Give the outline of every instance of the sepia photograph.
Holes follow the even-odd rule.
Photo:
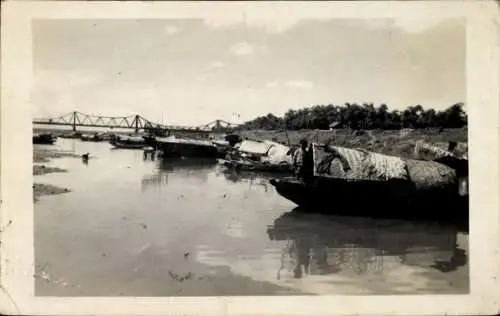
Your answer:
[[[471,295],[473,278],[470,262],[482,259],[471,256],[471,210],[482,212],[469,198],[469,150],[474,147],[476,163],[486,141],[472,145],[472,125],[480,110],[470,102],[467,19],[464,15],[376,16],[291,14],[280,17],[226,3],[204,4],[177,3],[177,7],[200,6],[199,15],[161,15],[99,14],[63,16],[63,12],[78,12],[83,6],[36,15],[23,28],[29,32],[29,61],[23,69],[30,69],[23,115],[27,114],[23,127],[32,127],[17,139],[27,142],[32,132],[31,153],[21,154],[23,162],[29,159],[32,193],[22,197],[24,205],[33,204],[31,226],[33,239],[32,294],[34,298],[179,297],[267,297],[356,296],[387,297]],[[2,171],[6,139],[17,130],[9,118],[9,135],[2,129]],[[2,214],[2,232],[17,220]],[[287,3],[260,3],[285,12]],[[8,113],[2,104],[2,124]],[[2,271],[8,265],[2,252]],[[215,15],[217,5],[226,8]]]

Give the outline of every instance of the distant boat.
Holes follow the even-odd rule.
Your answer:
[[[41,134],[36,133],[38,134],[33,134],[33,144],[46,144],[51,145],[55,143],[57,139],[57,137],[50,133],[39,133]]]
[[[99,142],[104,140],[104,137],[103,139],[102,135],[95,133],[97,134],[82,134],[80,140],[81,138],[81,141],[95,142]]]
[[[230,142],[229,142],[225,140],[212,140],[213,146],[214,144],[217,149],[219,154],[218,156],[222,158],[223,157],[227,154],[232,147],[231,148]]]
[[[148,145],[144,137],[138,136],[122,136],[118,135],[109,141],[109,142],[112,146],[116,148],[127,149],[143,149]]]
[[[167,137],[155,137],[155,147],[160,150],[165,158],[174,157],[199,158],[216,158],[220,156],[217,146],[210,141],[189,139],[176,138],[175,136],[171,136]]]
[[[234,149],[230,150],[224,159],[219,161],[220,164],[230,169],[241,170],[247,170],[269,172],[275,172],[292,173],[293,171],[291,157],[288,153],[290,152],[290,148],[278,143],[270,141],[257,142],[257,141],[244,140],[244,141],[235,145]]]
[[[115,136],[114,138],[109,141],[112,146],[116,148],[125,149],[142,149],[148,145],[143,137],[135,136]]]
[[[146,145],[143,143],[127,143],[122,141],[112,140],[111,139],[110,143],[114,148],[125,149],[143,149]]]
[[[80,139],[82,135],[80,132],[74,132],[70,133],[64,133],[59,136],[60,138],[73,139]]]
[[[229,169],[232,169],[242,171],[258,171],[267,172],[286,173],[290,174],[294,172],[291,165],[286,163],[275,164],[271,164],[257,161],[246,160],[242,159],[234,160],[219,159],[218,161],[220,165],[222,165]]]

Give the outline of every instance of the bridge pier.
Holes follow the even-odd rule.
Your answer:
[[[76,123],[77,113],[75,110],[73,113],[73,121],[72,128],[73,132],[76,132]]]
[[[139,132],[139,123],[140,117],[141,116],[137,115],[135,117],[135,134],[138,134]]]

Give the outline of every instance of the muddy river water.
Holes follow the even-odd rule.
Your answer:
[[[266,176],[246,173],[227,173],[212,162],[187,160],[181,161],[144,160],[141,150],[113,150],[109,144],[60,139],[53,148],[72,151],[77,154],[89,152],[92,157],[85,165],[80,159],[71,157],[53,159],[45,165],[67,169],[66,173],[53,173],[37,176],[34,181],[69,188],[71,193],[41,197],[35,205],[35,226],[36,296],[167,296],[369,294],[386,294],[469,293],[468,236],[452,227],[437,224],[313,215],[293,212],[295,205],[277,194]]]

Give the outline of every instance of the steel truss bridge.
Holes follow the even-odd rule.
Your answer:
[[[229,132],[239,125],[222,120],[215,120],[207,124],[194,127],[156,124],[140,115],[132,115],[119,117],[95,115],[90,115],[76,111],[60,116],[48,118],[37,118],[31,122],[38,125],[67,126],[72,126],[73,131],[77,131],[77,127],[84,127],[107,128],[113,129],[117,128],[124,129],[133,129],[137,133],[141,130],[150,130],[159,129],[174,132],[198,132],[202,133],[221,132]]]

